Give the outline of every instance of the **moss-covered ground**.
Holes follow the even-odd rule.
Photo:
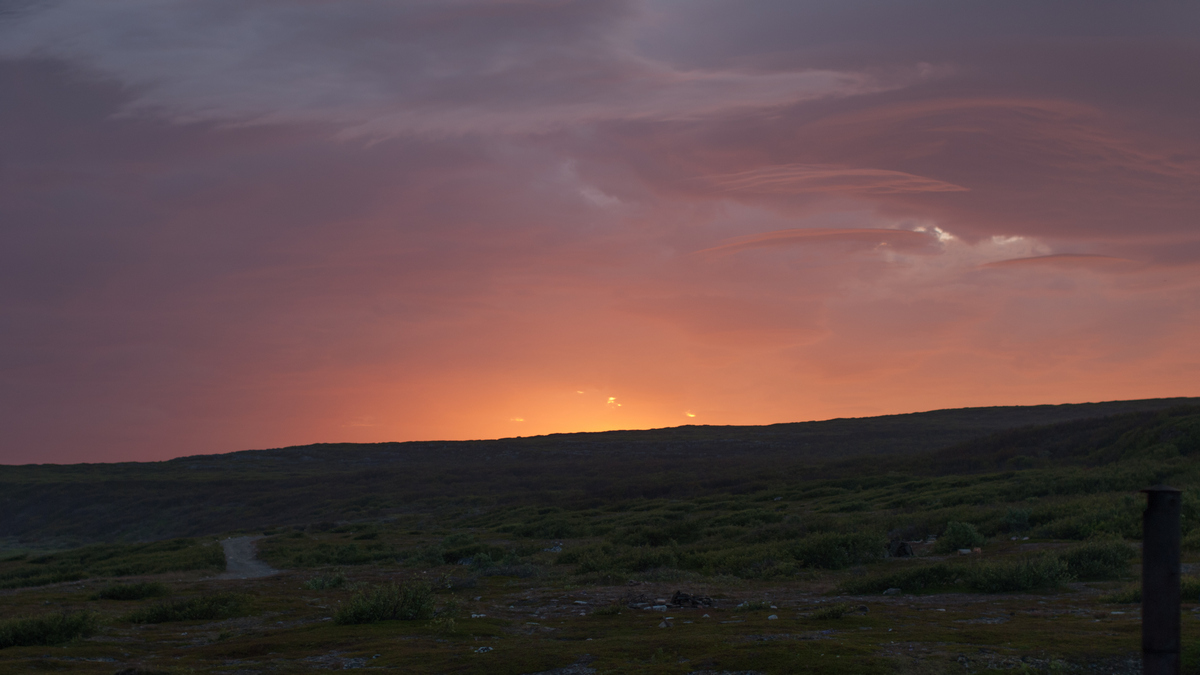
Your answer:
[[[426,567],[393,563],[296,569],[261,579],[219,579],[204,570],[122,578],[121,582],[157,581],[169,587],[169,597],[129,601],[95,599],[114,580],[98,578],[2,592],[4,618],[86,610],[100,614],[100,629],[95,635],[54,646],[13,647],[0,651],[0,673],[68,672],[113,674],[129,668],[168,673],[301,673],[345,668],[415,673],[695,673],[699,672],[818,673],[904,673],[983,672],[993,668],[1026,672],[1133,672],[1140,641],[1139,605],[1112,601],[1134,578],[1136,560],[1123,579],[1100,582],[1068,582],[1031,592],[999,594],[930,591],[844,595],[837,590],[847,582],[927,565],[958,563],[970,556],[938,557],[931,546],[918,546],[916,559],[884,559],[839,570],[813,569],[774,580],[749,579],[658,568],[603,582],[578,574],[576,565],[554,565],[559,552],[538,551],[512,570],[446,563]],[[360,590],[391,581],[432,583],[438,619],[342,626],[333,621],[337,608]],[[130,617],[153,604],[230,592],[246,597],[240,615],[214,620],[135,624]],[[1074,546],[1071,542],[997,537],[983,546],[974,564],[986,564]],[[1200,598],[1189,598],[1183,609],[1185,643],[1200,643]],[[304,534],[312,546],[346,544],[362,534],[350,531]],[[377,539],[407,539],[412,548],[430,547],[424,536],[388,533],[386,526],[374,525]],[[671,606],[675,591],[712,599],[713,606]],[[315,579],[345,578],[337,587],[314,591]],[[546,548],[571,548],[577,542],[545,540]],[[512,548],[512,540],[482,540],[499,549]],[[275,542],[301,541],[276,533]]]

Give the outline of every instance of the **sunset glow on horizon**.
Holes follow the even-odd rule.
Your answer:
[[[653,0],[356,2],[59,0],[0,10],[0,408],[0,464],[137,461],[312,443],[474,439],[702,424],[764,424],[969,407],[1200,395],[1200,6],[1162,3],[742,2]]]

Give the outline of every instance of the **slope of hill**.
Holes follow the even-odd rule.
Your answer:
[[[117,540],[151,540],[268,526],[359,519],[432,511],[466,503],[595,504],[635,497],[687,498],[714,492],[742,494],[758,490],[783,475],[815,475],[848,470],[874,472],[936,466],[947,472],[1043,465],[1056,443],[1087,448],[1103,440],[1096,433],[1122,434],[1147,423],[1137,413],[1200,403],[1200,399],[1156,399],[1074,405],[956,409],[904,415],[750,427],[689,426],[659,430],[569,434],[484,441],[316,445],[183,458],[154,463],[0,466],[0,537],[69,543]],[[1117,422],[1095,422],[1121,414],[1134,415]],[[1058,423],[1066,424],[1053,432],[1041,427]]]

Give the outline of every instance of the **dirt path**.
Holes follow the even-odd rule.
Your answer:
[[[225,553],[227,566],[226,571],[217,578],[224,579],[244,579],[266,577],[280,572],[256,558],[256,548],[254,542],[263,537],[259,536],[242,536],[244,537],[229,538],[221,541]]]

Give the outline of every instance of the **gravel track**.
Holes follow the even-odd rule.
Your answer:
[[[232,537],[221,541],[226,559],[226,571],[217,578],[222,579],[249,579],[269,576],[280,572],[256,558],[256,548],[255,543],[261,536]]]

